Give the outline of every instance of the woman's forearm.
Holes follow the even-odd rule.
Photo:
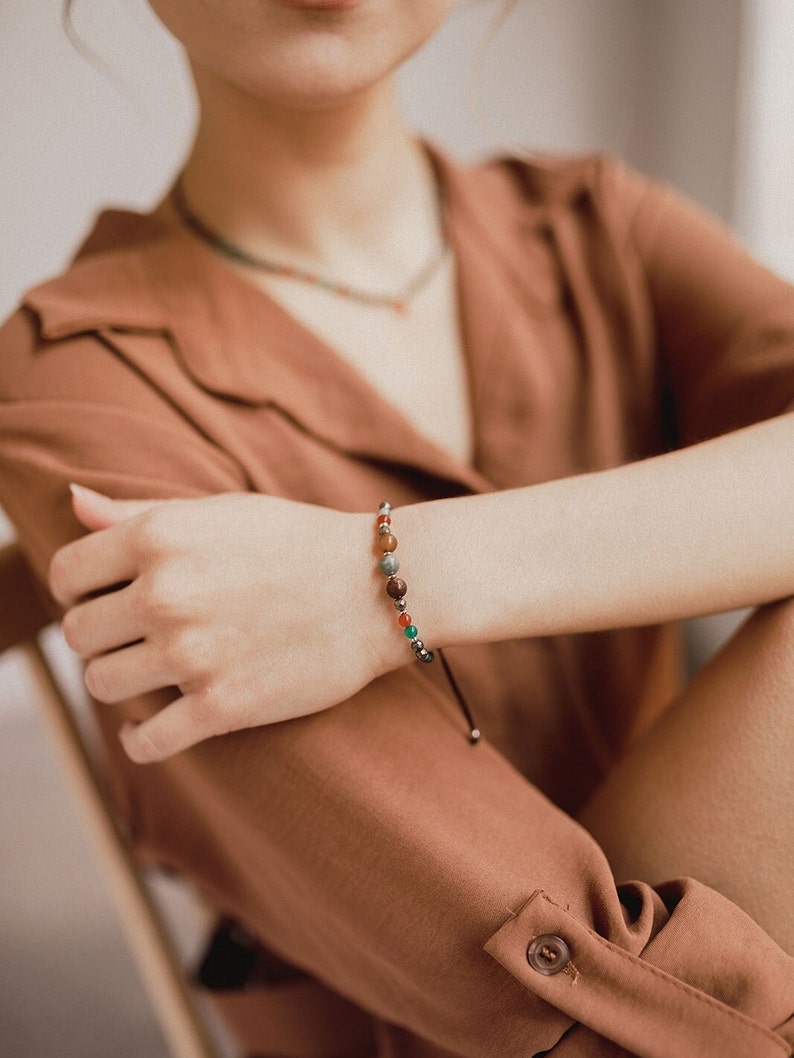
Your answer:
[[[761,603],[794,594],[794,414],[788,414],[701,444],[630,465],[509,491],[408,506],[394,513],[394,529],[401,542],[402,573],[410,582],[411,605],[428,643],[441,645],[519,637],[580,632],[673,620]]]

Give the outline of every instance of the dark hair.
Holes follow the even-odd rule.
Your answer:
[[[72,13],[74,5],[74,0],[63,0],[61,14],[62,25],[65,33],[72,45],[82,52],[84,46],[75,29],[72,18]]]
[[[142,98],[130,81],[124,78],[105,61],[80,35],[75,27],[72,15],[76,0],[62,0],[61,15],[62,27],[67,38],[75,51],[99,73],[109,81],[117,90],[138,112],[140,116],[144,117],[148,116],[148,110]]]

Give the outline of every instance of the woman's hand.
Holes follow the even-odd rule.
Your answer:
[[[396,638],[376,568],[372,518],[254,494],[227,494],[204,498],[161,501],[117,501],[83,488],[73,488],[75,515],[94,533],[58,550],[50,567],[53,596],[67,609],[62,627],[69,646],[87,662],[85,679],[92,696],[109,704],[165,687],[178,687],[183,696],[138,726],[125,725],[120,735],[127,754],[138,763],[161,760],[210,736],[312,713],[340,702],[405,659],[394,648]]]

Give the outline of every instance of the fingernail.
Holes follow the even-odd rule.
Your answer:
[[[75,483],[69,483],[69,489],[72,495],[78,498],[91,498],[108,499],[102,494],[84,486],[79,485]]]

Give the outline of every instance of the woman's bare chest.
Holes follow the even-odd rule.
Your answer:
[[[361,304],[333,293],[287,282],[268,281],[265,288],[304,326],[320,337],[331,350],[355,369],[379,395],[396,408],[414,428],[463,462],[471,463],[474,431],[469,391],[469,382],[458,311],[454,265],[451,257],[402,314],[386,307]]]

